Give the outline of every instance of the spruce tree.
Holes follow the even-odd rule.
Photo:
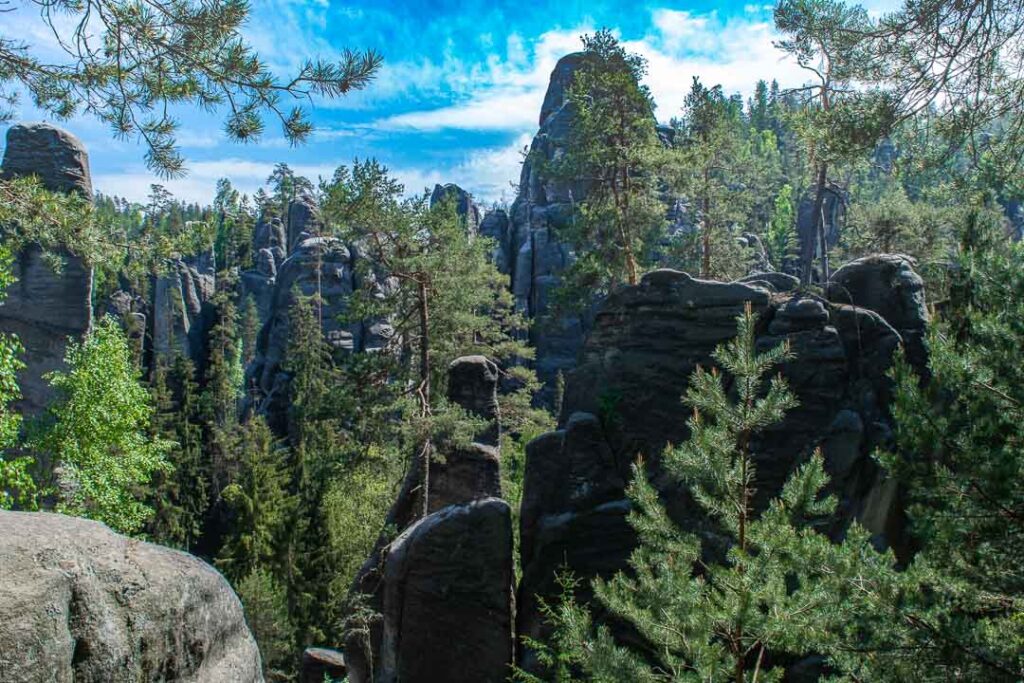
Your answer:
[[[202,533],[205,515],[210,501],[210,473],[203,449],[198,388],[195,381],[195,370],[190,358],[178,353],[169,369],[161,359],[157,364],[151,386],[154,404],[154,435],[174,442],[167,458],[174,470],[170,472],[161,472],[154,478],[153,503],[155,514],[149,525],[149,532],[156,542],[181,548],[187,551],[195,547]]]
[[[231,431],[237,441],[233,445],[240,458],[238,473],[234,480],[220,493],[234,515],[231,531],[216,559],[216,563],[230,579],[237,581],[257,570],[265,569],[279,577],[284,561],[294,500],[288,491],[287,472],[284,465],[284,455],[272,432],[261,417],[257,417]]]

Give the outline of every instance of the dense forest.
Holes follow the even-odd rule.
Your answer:
[[[144,205],[93,190],[87,178],[67,190],[23,171],[12,125],[0,185],[0,283],[20,312],[29,253],[59,282],[87,271],[88,325],[61,345],[62,361],[28,384],[24,373],[37,356],[28,332],[0,317],[0,509],[87,517],[122,535],[187,552],[217,568],[239,598],[265,681],[310,680],[303,652],[343,651],[350,681],[951,681],[1014,681],[1024,678],[1024,373],[1024,207],[1024,4],[914,0],[883,16],[837,0],[782,0],[773,11],[779,49],[806,69],[805,86],[783,89],[767,68],[748,97],[694,76],[680,111],[661,112],[644,82],[648,64],[608,29],[582,36],[579,50],[558,61],[512,202],[481,207],[459,186],[404,187],[380,159],[355,159],[327,177],[303,178],[283,158],[253,197],[221,178],[210,206],[183,202],[155,183]],[[239,34],[246,2],[44,2],[77,17],[94,9],[108,42],[102,51],[69,34],[71,63],[59,69],[32,56],[31,47],[0,36],[0,95],[20,93],[56,117],[91,115],[142,146],[148,166],[170,178],[186,169],[167,102],[224,110],[229,137],[257,140],[269,118],[300,145],[313,129],[289,98],[338,97],[372,85],[382,56],[352,51],[342,63],[307,62],[293,80],[277,81]],[[462,672],[442,668],[408,622],[392,622],[392,568],[415,557],[411,540],[459,506],[494,498],[507,502],[509,533],[502,644]],[[570,506],[552,513],[556,485],[545,449],[555,434],[566,464]],[[50,680],[15,663],[13,644],[0,642],[0,681]],[[596,533],[581,525],[555,544],[556,521],[594,513]],[[860,436],[846,465],[838,436],[853,420]],[[680,373],[669,396],[656,380],[654,367]],[[192,680],[170,671],[143,670],[135,680]],[[899,310],[873,308],[858,297],[867,289]],[[872,522],[882,491],[887,498],[884,525]],[[456,611],[426,629],[459,625]],[[437,604],[462,605],[458,590]],[[491,656],[499,672],[480,673]]]

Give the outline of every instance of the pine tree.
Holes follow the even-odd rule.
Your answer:
[[[555,162],[541,165],[544,174],[582,192],[574,201],[574,216],[557,226],[558,235],[574,249],[575,260],[563,275],[562,301],[586,306],[591,297],[622,284],[636,284],[665,228],[665,206],[660,202],[656,170],[661,161],[662,149],[656,132],[651,93],[641,82],[647,68],[643,57],[627,52],[608,30],[583,37],[583,59],[566,96],[575,114],[563,155]]]
[[[717,560],[697,532],[677,526],[669,517],[641,462],[635,465],[628,493],[633,509],[628,517],[640,540],[629,561],[630,570],[593,583],[597,602],[613,617],[636,631],[629,647],[618,641],[608,625],[596,623],[586,608],[573,601],[570,591],[561,605],[545,608],[556,629],[551,643],[531,643],[556,680],[635,681],[732,681],[779,680],[783,671],[776,664],[779,654],[804,655],[833,646],[824,635],[831,621],[850,614],[837,610],[838,585],[848,586],[832,575],[857,576],[859,556],[868,553],[882,572],[892,560],[871,550],[866,532],[854,526],[843,546],[835,546],[812,526],[814,521],[834,511],[834,500],[820,498],[827,481],[820,454],[816,454],[789,478],[778,497],[759,513],[752,503],[758,477],[749,448],[753,435],[777,422],[797,402],[781,376],[764,381],[772,367],[791,356],[785,344],[759,354],[755,349],[755,318],[749,308],[738,320],[738,337],[715,350],[714,360],[732,376],[732,392],[727,391],[721,372],[697,368],[684,400],[694,408],[688,442],[664,452],[666,470],[687,485],[694,500],[716,525],[715,534],[728,539],[728,551]],[[520,680],[540,680],[520,672]]]
[[[899,450],[884,457],[885,464],[908,490],[910,526],[920,549],[907,572],[917,580],[894,601],[891,586],[867,586],[874,600],[859,612],[872,615],[869,641],[860,646],[873,655],[862,663],[859,673],[868,677],[897,673],[904,680],[960,680],[1015,681],[1024,676],[1024,437],[1024,379],[1018,353],[1024,338],[1024,247],[1006,241],[1002,218],[991,209],[975,207],[968,219],[957,260],[949,305],[928,335],[930,379],[926,382],[904,360],[897,363],[892,374],[897,382],[893,407]]]
[[[693,260],[701,277],[737,278],[747,272],[747,258],[739,245],[734,228],[753,209],[753,194],[738,178],[751,166],[752,156],[743,121],[741,108],[725,97],[721,85],[707,88],[694,76],[690,93],[686,96],[683,119],[677,123],[680,140],[671,167],[674,188],[693,202],[695,216],[699,224],[699,244],[684,245],[684,253],[695,251],[698,258]]]

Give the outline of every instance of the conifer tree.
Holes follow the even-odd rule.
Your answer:
[[[395,360],[393,381],[403,377],[412,389],[400,396],[394,408],[404,416],[404,443],[414,451],[422,479],[422,506],[427,509],[429,494],[429,461],[438,434],[458,434],[457,440],[467,440],[473,431],[473,421],[446,404],[442,393],[434,388],[442,386],[449,363],[459,356],[477,353],[499,360],[530,357],[530,351],[511,334],[524,323],[514,313],[502,276],[490,261],[491,241],[468,233],[451,200],[429,207],[426,196],[401,200],[403,189],[380,164],[372,160],[339,169],[326,189],[325,215],[336,223],[347,241],[358,244],[367,256],[363,265],[367,282],[388,280],[384,287],[363,287],[353,299],[349,316],[363,320],[387,320],[391,323],[390,346],[383,355]]]
[[[678,527],[669,517],[641,462],[633,467],[634,478],[627,492],[634,507],[628,518],[640,540],[629,561],[630,571],[594,581],[596,600],[612,617],[628,624],[640,638],[630,638],[631,647],[617,641],[609,626],[595,623],[588,610],[568,596],[561,605],[545,608],[556,628],[552,643],[531,643],[556,680],[633,681],[759,681],[780,679],[777,654],[805,655],[826,647],[826,633],[838,599],[833,574],[849,566],[861,569],[855,559],[868,552],[883,569],[891,559],[872,550],[865,532],[854,525],[845,546],[835,546],[811,524],[834,510],[834,501],[820,496],[827,483],[820,454],[816,454],[789,478],[778,497],[759,513],[752,502],[758,476],[750,451],[751,437],[778,421],[797,402],[781,376],[764,381],[772,367],[791,356],[785,344],[759,354],[755,349],[755,318],[749,308],[738,320],[738,337],[715,350],[714,360],[732,376],[732,391],[727,391],[721,372],[697,368],[684,400],[694,408],[688,442],[664,452],[666,470],[687,485],[695,503],[709,515],[718,533],[728,539],[728,551],[715,562],[715,550],[703,546],[701,533]],[[520,672],[520,680],[540,680]]]
[[[202,534],[204,518],[210,501],[210,476],[203,448],[198,389],[195,380],[195,370],[190,358],[177,353],[169,369],[162,360],[158,361],[151,384],[154,406],[154,436],[174,442],[167,459],[173,468],[172,472],[160,472],[154,479],[153,502],[155,513],[148,530],[156,542],[181,548],[187,551],[194,547]]]
[[[848,628],[861,638],[859,649],[871,655],[854,659],[845,651],[846,668],[867,678],[894,675],[901,680],[939,681],[944,680],[1015,681],[1024,676],[1024,433],[1024,378],[1018,356],[1024,335],[1024,250],[1019,243],[1007,243],[1001,216],[989,207],[975,207],[969,215],[957,259],[949,305],[929,333],[928,382],[902,359],[893,370],[896,386],[893,409],[899,450],[884,457],[885,464],[907,490],[911,528],[920,549],[899,582],[862,584],[858,612],[863,621]]]
[[[284,455],[265,421],[259,416],[231,430],[237,441],[233,446],[240,457],[238,476],[220,493],[234,514],[231,532],[217,556],[216,563],[230,579],[238,581],[256,570],[263,569],[279,576],[282,568],[294,501],[288,490],[287,472],[284,466]]]
[[[702,278],[725,278],[738,276],[746,273],[746,259],[737,241],[738,236],[733,229],[753,210],[753,194],[740,179],[753,162],[750,143],[746,136],[741,107],[726,97],[721,86],[706,87],[694,76],[691,90],[686,97],[682,119],[677,124],[679,140],[671,167],[674,188],[692,202],[699,225],[699,243],[695,245],[698,258],[694,260]]]
[[[563,156],[542,170],[582,195],[574,198],[575,214],[557,228],[559,235],[574,249],[575,259],[564,275],[563,300],[589,301],[591,296],[623,284],[636,284],[655,244],[662,236],[665,225],[665,209],[660,201],[656,173],[662,149],[656,132],[651,93],[641,82],[647,68],[643,57],[627,52],[608,30],[583,37],[583,59],[566,96],[575,114]]]

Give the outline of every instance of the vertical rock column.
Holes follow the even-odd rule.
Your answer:
[[[512,658],[512,542],[511,509],[501,496],[498,443],[497,366],[484,356],[470,356],[456,359],[449,368],[448,399],[484,420],[473,443],[439,452],[430,465],[429,514],[419,518],[422,508],[420,468],[412,468],[388,515],[385,526],[402,532],[393,540],[382,537],[355,579],[352,596],[382,617],[364,641],[354,635],[346,645],[345,660],[352,683],[471,682],[505,681]]]
[[[23,396],[16,409],[26,416],[40,413],[51,397],[51,390],[42,375],[61,367],[68,338],[80,338],[89,330],[92,320],[91,300],[93,272],[79,257],[64,252],[64,269],[56,274],[43,259],[41,249],[33,244],[14,256],[13,273],[18,280],[8,289],[6,301],[0,306],[0,331],[17,335],[25,349],[23,357],[26,366],[18,376]],[[78,192],[87,197],[93,196],[87,152],[81,142],[71,134],[47,123],[14,125],[7,131],[5,152],[0,172],[4,179],[35,175],[48,190],[61,192]]]

